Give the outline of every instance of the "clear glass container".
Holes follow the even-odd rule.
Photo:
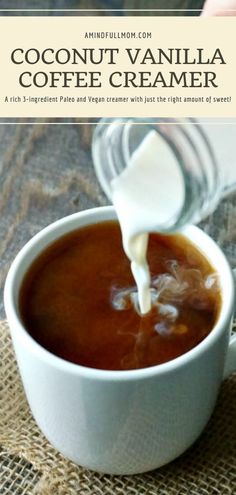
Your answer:
[[[172,167],[177,167],[182,176],[184,187],[184,196],[183,205],[178,214],[168,220],[164,226],[156,225],[156,230],[164,232],[170,232],[178,229],[188,223],[197,223],[213,212],[222,197],[236,187],[236,170],[232,181],[226,185],[224,180],[222,167],[220,167],[211,144],[201,125],[193,119],[160,119],[115,118],[111,119],[102,119],[98,124],[94,133],[92,147],[93,159],[96,172],[99,181],[108,198],[112,201],[112,192],[111,183],[129,164],[131,156],[140,145],[147,134],[152,130],[156,132],[163,142],[171,151],[174,158]],[[168,170],[168,181],[172,180]]]

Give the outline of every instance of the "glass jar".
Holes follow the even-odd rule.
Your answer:
[[[108,198],[112,201],[112,190],[111,186],[112,180],[122,173],[129,163],[132,155],[150,131],[154,130],[163,141],[162,143],[170,149],[174,158],[172,167],[177,167],[182,176],[184,188],[184,196],[183,205],[176,216],[170,218],[163,227],[156,224],[156,230],[163,232],[170,232],[178,229],[188,223],[197,223],[213,212],[222,197],[236,187],[236,170],[234,179],[231,183],[226,185],[222,170],[217,162],[213,148],[201,125],[193,119],[114,118],[110,119],[102,119],[98,124],[94,133],[92,147],[93,160],[98,179]],[[168,170],[168,182],[172,179],[171,175]],[[160,171],[163,175],[163,166]]]

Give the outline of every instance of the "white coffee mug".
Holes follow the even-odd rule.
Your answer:
[[[39,345],[27,332],[21,320],[18,304],[19,290],[24,276],[33,261],[47,246],[60,237],[69,232],[86,225],[116,218],[113,207],[102,207],[80,212],[62,219],[48,226],[29,241],[16,257],[7,276],[4,296],[6,312],[22,379],[30,407],[37,423],[50,442],[63,454],[78,464],[97,471],[115,474],[128,474],[144,472],[159,467],[174,459],[186,450],[200,436],[212,413],[222,379],[236,369],[236,337],[230,337],[231,322],[234,309],[234,285],[232,273],[226,258],[215,242],[197,227],[189,226],[183,229],[182,233],[206,256],[218,272],[223,300],[219,317],[213,330],[203,341],[190,351],[167,363],[144,369],[125,371],[109,371],[92,369],[68,362],[52,354]]]

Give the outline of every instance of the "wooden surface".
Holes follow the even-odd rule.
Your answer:
[[[0,273],[0,287],[2,288],[9,264],[26,241],[42,228],[58,218],[89,207],[105,204],[106,200],[100,190],[92,167],[90,145],[92,126],[56,125],[52,126],[42,125],[22,125],[10,126],[0,125]]]
[[[43,0],[43,2],[40,0],[0,0],[0,8],[28,8],[59,9],[78,9],[76,8],[85,9],[107,9],[111,8],[116,9],[120,9],[124,8],[129,9],[201,9],[204,2],[204,0]],[[188,15],[198,15],[198,12],[188,12]],[[176,11],[175,15],[183,15],[183,13],[177,13]],[[50,15],[55,15],[52,11]],[[117,15],[122,15],[122,13],[117,13]],[[161,12],[157,15],[163,15]],[[170,12],[170,16],[174,14]],[[21,15],[19,13],[14,15]]]
[[[94,127],[89,125],[45,125],[0,125],[0,288],[2,289],[7,271],[12,260],[22,246],[36,233],[51,222],[64,216],[86,208],[106,204],[107,201],[101,190],[94,172],[91,157],[91,138]],[[204,225],[205,230],[213,236],[225,251],[232,265],[236,266],[236,194],[232,194],[226,201],[222,202],[214,215],[208,218]],[[1,315],[4,315],[1,297]]]
[[[163,11],[164,12],[155,12],[155,16],[156,15],[200,15],[195,9],[202,9],[203,4],[205,0],[169,0],[171,1],[165,0],[124,0],[123,4],[125,8],[142,9],[181,9],[179,12]],[[153,15],[154,12],[149,12],[148,15]],[[181,10],[186,8],[186,13]]]

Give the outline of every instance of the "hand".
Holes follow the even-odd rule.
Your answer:
[[[236,0],[206,0],[204,6],[202,13],[202,16],[235,16],[236,14]]]

